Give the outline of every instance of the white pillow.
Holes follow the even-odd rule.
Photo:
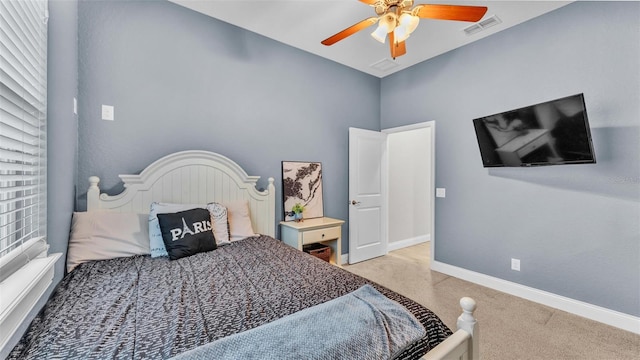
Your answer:
[[[150,251],[152,257],[168,256],[162,237],[160,226],[157,217],[157,213],[173,213],[198,208],[206,208],[211,212],[207,205],[162,203],[153,202],[150,207],[149,220],[149,229]],[[256,235],[253,230],[250,215],[248,200],[239,200],[221,204],[226,207],[229,238],[229,242],[237,241],[252,236]],[[227,243],[224,235],[222,227],[224,223],[220,218],[216,225],[216,220],[212,215],[212,224],[214,228],[214,236],[218,245],[223,245]],[[219,233],[221,237],[219,241],[217,236]]]
[[[205,205],[191,204],[181,204],[163,203],[153,202],[150,206],[150,212],[148,218],[148,231],[151,257],[155,257],[168,256],[163,240],[159,222],[157,216],[158,213],[162,214],[165,213],[173,213],[198,208],[205,208]]]
[[[227,207],[227,209],[231,242],[241,240],[248,237],[257,235],[253,231],[250,215],[248,200],[239,200],[223,204]]]
[[[230,234],[227,208],[223,205],[215,202],[207,204],[207,209],[210,213],[213,231],[215,239],[217,246],[225,245],[230,243]]]
[[[67,256],[67,272],[71,271],[77,266],[85,262],[97,260],[105,260],[114,258],[150,254],[149,246],[146,214],[106,212],[101,211],[93,212],[77,212],[73,213]]]

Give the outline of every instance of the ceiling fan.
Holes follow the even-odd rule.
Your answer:
[[[430,19],[451,20],[474,22],[479,21],[487,11],[487,7],[477,6],[419,4],[413,7],[414,0],[358,0],[375,8],[377,16],[368,18],[353,25],[322,41],[324,45],[329,46],[378,22],[378,28],[370,35],[382,43],[385,43],[388,34],[391,54],[392,59],[406,54],[405,41],[416,28],[420,18]]]

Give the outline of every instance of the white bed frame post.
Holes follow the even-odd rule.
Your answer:
[[[479,360],[479,328],[476,320],[473,314],[476,308],[476,302],[472,298],[464,297],[460,301],[460,305],[463,309],[463,313],[458,317],[457,324],[458,330],[463,330],[470,334],[471,337],[469,347],[469,354],[468,358],[472,360]]]
[[[422,360],[480,360],[479,343],[479,328],[473,314],[476,308],[476,302],[472,299],[468,297],[463,297],[460,301],[460,305],[464,312],[458,317],[457,324],[458,330],[435,348],[422,357]]]
[[[100,181],[100,178],[96,176],[90,176],[89,179],[90,186],[87,192],[87,209],[95,210],[100,208],[100,203],[99,199],[100,195],[100,190],[98,185]]]

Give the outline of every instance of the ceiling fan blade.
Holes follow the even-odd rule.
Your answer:
[[[450,20],[477,22],[483,17],[487,10],[487,7],[477,6],[442,5],[422,4],[415,7],[413,11],[418,17],[431,19]]]
[[[328,46],[332,45],[341,40],[349,36],[374,24],[378,21],[378,17],[371,17],[343,30],[332,36],[320,42],[324,45]]]
[[[393,50],[395,57],[394,55],[394,60],[395,58],[406,54],[406,48],[405,41],[401,41],[403,42],[394,43],[394,47]]]
[[[405,41],[400,42],[396,43],[395,41],[395,37],[394,32],[390,32],[389,35],[390,49],[391,53],[391,57],[394,59],[405,54],[406,54],[406,48]]]

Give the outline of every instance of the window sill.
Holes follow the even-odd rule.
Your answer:
[[[38,258],[31,261],[0,284],[0,349],[4,348],[7,342],[22,323],[52,282],[54,274],[54,265],[62,253],[56,253],[42,258]]]

